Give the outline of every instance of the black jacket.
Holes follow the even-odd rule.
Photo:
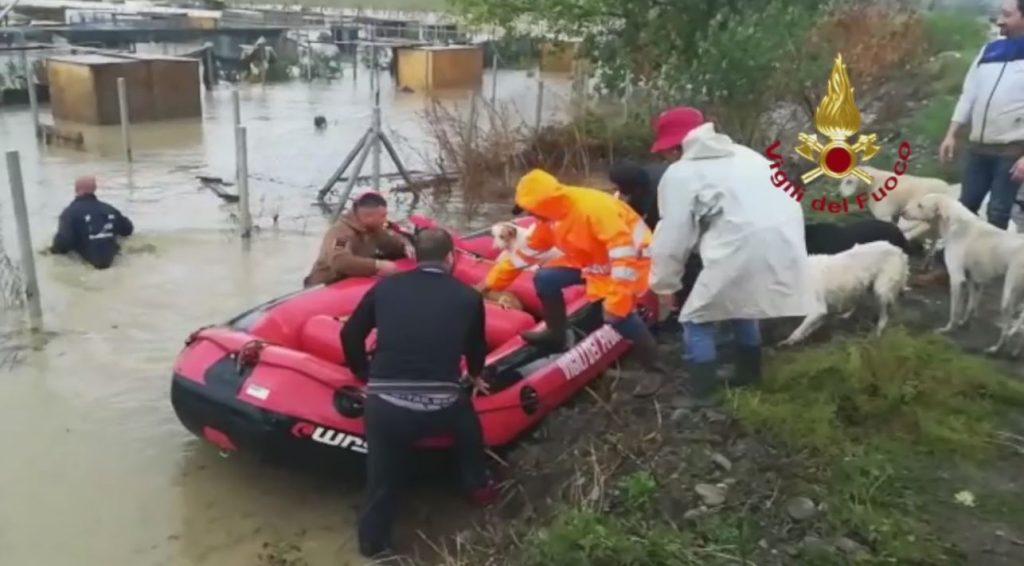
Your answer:
[[[665,163],[651,163],[643,166],[629,162],[615,164],[609,173],[610,180],[617,185],[625,200],[644,220],[650,229],[654,230],[660,218],[657,200],[657,190],[661,179],[669,164]]]
[[[461,378],[460,361],[465,355],[469,376],[479,376],[484,367],[487,350],[484,334],[485,322],[483,298],[481,294],[440,267],[422,263],[417,269],[383,278],[366,293],[341,331],[341,342],[349,367],[361,380],[374,382],[391,381],[428,387],[439,384],[457,384]],[[373,328],[377,328],[377,346],[372,362],[368,361],[364,341]]]
[[[59,219],[59,226],[51,247],[51,253],[63,254],[74,252],[98,269],[106,269],[111,265],[120,248],[115,236],[126,237],[132,235],[134,228],[132,222],[114,207],[101,201],[93,194],[78,195],[62,212]]]

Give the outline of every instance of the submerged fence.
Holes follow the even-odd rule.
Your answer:
[[[5,310],[26,307],[25,282],[20,267],[10,256],[7,252],[3,236],[4,228],[4,222],[8,220],[8,212],[0,207],[0,305]]]

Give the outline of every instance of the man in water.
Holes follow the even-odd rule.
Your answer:
[[[481,294],[451,275],[455,250],[451,236],[441,228],[428,228],[419,234],[414,245],[419,267],[381,280],[366,293],[341,331],[342,345],[350,368],[359,379],[367,382],[364,420],[368,445],[366,502],[359,519],[358,536],[360,552],[367,557],[383,558],[392,554],[391,528],[398,501],[398,492],[406,472],[414,466],[410,458],[415,442],[421,438],[452,433],[466,488],[477,503],[486,505],[497,499],[497,489],[487,474],[482,430],[470,396],[488,390],[481,378],[486,358],[484,301]],[[373,328],[377,328],[377,347],[372,362],[368,362],[365,341]],[[464,355],[474,394],[460,377],[460,362]]]
[[[353,276],[384,276],[396,273],[398,269],[392,260],[405,257],[405,241],[387,228],[387,202],[379,193],[368,192],[356,199],[351,211],[342,215],[334,225],[328,229],[323,239],[318,257],[304,281],[305,288],[321,284],[328,284]]]
[[[480,286],[483,291],[502,290],[511,284],[523,269],[540,263],[544,253],[555,247],[563,254],[545,263],[534,275],[534,285],[542,306],[545,329],[523,332],[521,337],[529,343],[562,352],[567,346],[568,318],[562,289],[585,283],[588,300],[602,301],[604,321],[632,343],[632,353],[646,370],[632,393],[639,397],[654,395],[661,387],[665,371],[658,358],[657,342],[636,310],[636,299],[648,290],[647,278],[650,266],[648,251],[651,233],[637,212],[620,200],[603,191],[564,185],[546,171],[535,169],[521,178],[515,192],[516,207],[536,218],[535,227],[527,238],[524,248],[496,263]]]
[[[75,198],[60,215],[58,230],[53,240],[50,251],[55,254],[66,254],[74,252],[97,269],[108,269],[121,249],[116,237],[129,237],[134,229],[132,222],[117,209],[111,205],[99,200],[95,194],[97,186],[95,176],[82,176],[75,180]]]

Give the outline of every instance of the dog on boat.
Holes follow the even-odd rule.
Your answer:
[[[809,223],[805,225],[805,242],[808,255],[831,255],[840,253],[848,250],[859,244],[865,244],[877,241],[885,241],[899,248],[905,253],[909,255],[911,251],[910,244],[901,230],[895,224],[875,219],[868,219],[847,224],[823,223]]]
[[[997,228],[977,216],[951,196],[935,194],[918,198],[905,208],[902,215],[911,221],[924,221],[937,228],[945,244],[944,258],[950,281],[950,320],[938,332],[945,333],[965,325],[976,310],[981,299],[983,285],[999,277],[1004,277],[999,324],[1001,332],[998,342],[985,351],[991,355],[1001,351],[1012,334],[1019,332],[1024,325],[1024,319],[1014,322],[1014,318],[1021,309],[1024,296],[1024,236]],[[1019,344],[1014,353],[1019,354]]]
[[[514,252],[525,248],[527,238],[535,227],[524,228],[511,222],[501,222],[492,226],[491,230],[494,248],[502,251],[498,257],[497,261],[511,256]],[[541,265],[547,261],[561,255],[561,251],[556,248],[552,248],[539,256],[537,265]]]
[[[809,257],[816,307],[780,346],[791,346],[803,340],[821,325],[830,313],[844,313],[843,318],[849,317],[855,309],[857,300],[869,292],[876,298],[879,309],[879,316],[875,332],[879,336],[888,324],[889,310],[895,303],[906,284],[909,274],[909,260],[904,251],[886,241],[876,241],[865,244],[858,244],[843,252],[832,255],[813,255]]]
[[[325,117],[321,115],[314,116],[314,125],[316,129],[321,130],[327,128],[327,122]]]
[[[514,294],[508,291],[499,291],[489,290],[484,295],[484,300],[490,302],[494,303],[506,310],[524,310],[522,303]]]

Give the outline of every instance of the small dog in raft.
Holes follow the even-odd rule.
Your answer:
[[[501,254],[496,258],[497,262],[511,255],[515,250],[525,246],[527,238],[533,227],[525,229],[511,222],[501,222],[492,226],[491,231],[493,238],[493,245],[495,249],[501,250]],[[493,302],[507,309],[524,310],[521,302],[513,293],[505,291],[492,291],[485,292],[485,300]],[[557,249],[553,249],[541,255],[540,264],[560,254]]]
[[[502,251],[496,260],[497,261],[509,256],[517,250],[525,248],[527,239],[534,228],[534,224],[526,229],[511,222],[501,222],[492,226],[491,231],[493,238],[493,247]],[[540,265],[551,259],[560,256],[561,252],[557,248],[553,248],[540,255],[538,262],[534,265]]]

